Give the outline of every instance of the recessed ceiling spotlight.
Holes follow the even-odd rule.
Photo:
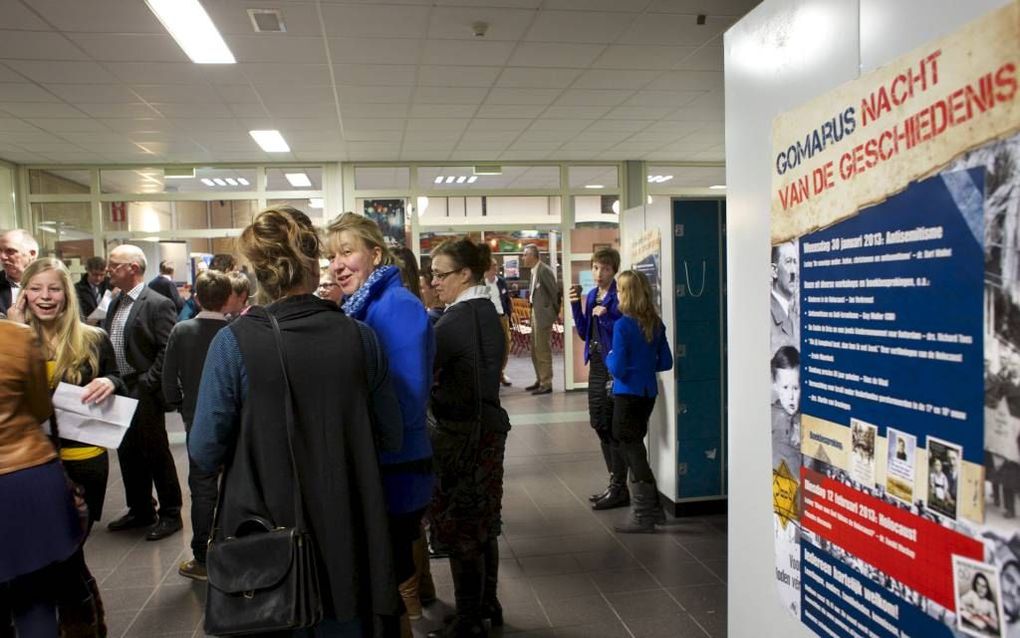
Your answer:
[[[237,186],[238,184],[237,180],[231,177],[226,177],[225,180],[229,186]]]
[[[439,184],[443,183],[444,179],[444,176],[440,175],[438,175],[434,180],[434,184]]]
[[[216,185],[221,186],[225,186],[227,185],[225,181],[221,178],[213,178],[213,181]]]
[[[264,151],[270,153],[285,153],[290,151],[290,148],[278,130],[253,130],[248,133]]]
[[[249,186],[251,184],[250,183],[246,178],[240,177],[236,179],[241,185],[245,186]]]
[[[299,173],[286,173],[285,177],[292,186],[296,188],[307,188],[312,186],[312,182],[306,173],[301,172]]]
[[[208,178],[203,178],[202,177],[201,182],[207,186],[211,187],[215,186],[215,184],[212,179]]]
[[[181,48],[192,61],[199,64],[234,64],[236,60],[209,16],[198,0],[145,0],[150,9]]]

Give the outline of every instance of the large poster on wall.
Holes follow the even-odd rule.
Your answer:
[[[364,200],[364,214],[377,223],[382,231],[384,238],[390,247],[402,247],[406,245],[405,217],[405,199],[385,199],[383,200]]]
[[[776,119],[773,129],[770,336],[772,471],[776,581],[783,606],[821,637],[941,636],[1020,637],[1020,526],[1015,518],[1020,481],[1020,95],[1020,0]]]
[[[654,299],[659,313],[661,314],[661,237],[659,229],[653,228],[644,231],[632,244],[631,249],[632,269],[642,273],[646,276],[651,286]]]

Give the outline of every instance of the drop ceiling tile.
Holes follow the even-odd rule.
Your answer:
[[[509,66],[526,67],[573,67],[588,68],[605,48],[603,45],[588,44],[521,42],[517,47],[509,62]]]
[[[272,124],[272,120],[242,120],[233,117],[229,118],[212,118],[178,119],[168,120],[176,130],[187,131],[193,135],[200,135],[205,131],[235,131],[241,129],[245,123],[258,121],[260,125],[247,127],[242,130],[250,130],[258,128],[265,128],[267,124]]]
[[[447,152],[451,151],[456,145],[456,140],[449,140],[449,139],[430,141],[409,141],[405,139],[405,141],[402,147],[402,151],[413,152],[438,152],[442,151]]]
[[[467,64],[475,66],[500,66],[505,64],[514,48],[515,43],[502,41],[434,40],[426,40],[421,59],[422,63],[428,65],[462,65]]]
[[[266,117],[270,114],[261,103],[252,103],[248,104],[229,104],[227,105],[231,113],[236,117],[249,118],[255,118]]]
[[[35,82],[44,83],[117,83],[117,79],[109,72],[95,62],[61,62],[39,61],[9,60],[4,63]]]
[[[505,132],[518,133],[528,128],[532,123],[533,119],[509,118],[501,119],[477,119],[470,122],[467,129],[468,133],[489,132]]]
[[[444,159],[446,156],[437,158],[436,151],[401,151],[399,155],[399,159],[405,161],[433,161],[437,159]]]
[[[535,120],[529,129],[529,132],[558,132],[573,135],[588,127],[594,120],[576,119],[571,119],[567,120],[547,118],[543,117]]]
[[[4,25],[10,29],[42,31],[48,31],[52,28],[18,0],[0,0],[0,15],[3,15]]]
[[[279,129],[285,133],[289,134],[293,131],[319,131],[324,133],[338,129],[339,125],[338,119],[334,116],[327,118],[282,118],[278,117],[271,120]],[[261,125],[259,120],[244,120],[241,123],[244,131],[256,129],[256,124]]]
[[[472,25],[477,22],[488,23],[488,28],[484,36],[486,41],[495,41],[506,40],[515,42],[521,39],[535,15],[535,11],[500,8],[490,8],[482,9],[458,7],[454,8],[439,8],[432,9],[427,36],[434,39],[455,39],[472,40],[476,38]]]
[[[367,142],[371,141],[376,142],[400,142],[403,136],[403,131],[393,131],[387,130],[383,131],[375,130],[352,130],[345,128],[344,135],[345,142]]]
[[[246,78],[256,85],[284,85],[288,86],[301,85],[329,85],[331,81],[328,65],[324,64],[292,64],[270,63],[260,63],[256,64],[239,64],[238,66]]]
[[[232,48],[236,36],[249,36],[270,38],[296,36],[312,36],[321,35],[321,28],[315,3],[282,2],[275,0],[205,0],[203,5],[220,32]],[[286,29],[286,34],[265,33],[256,35],[246,10],[247,8],[280,9]]]
[[[472,87],[491,87],[499,76],[502,67],[468,66],[420,66],[418,70],[418,84],[422,86]]]
[[[672,71],[663,74],[645,88],[652,90],[687,91],[697,90],[704,91],[721,90],[723,86],[723,76],[722,72],[702,71]]]
[[[486,99],[486,104],[513,105],[547,105],[553,102],[562,92],[558,89],[525,89],[493,88]]]
[[[472,118],[478,107],[474,105],[427,104],[419,104],[415,103],[410,106],[410,116],[414,118]]]
[[[650,123],[646,120],[634,119],[630,120],[624,119],[606,119],[597,121],[587,128],[586,131],[593,132],[597,132],[606,131],[634,133],[648,127]]]
[[[88,132],[107,131],[106,127],[97,120],[85,117],[78,118],[61,118],[43,119],[27,118],[27,121],[45,130],[53,133],[78,132]]]
[[[600,11],[633,12],[640,13],[650,4],[651,0],[628,0],[624,1],[618,0],[547,0],[544,6],[545,9],[556,9],[572,11]]]
[[[0,83],[0,101],[5,102],[60,102],[60,99],[45,89],[34,84],[26,83]]]
[[[715,16],[721,16],[740,17],[744,15],[758,4],[761,0],[653,0],[647,10],[651,13],[666,13],[705,14]]]
[[[294,154],[295,159],[299,161],[316,162],[345,161],[350,161],[351,159],[344,148],[339,148],[334,151],[326,152],[320,152],[298,153]]]
[[[21,146],[27,151],[50,155],[58,155],[69,149],[73,150],[79,150],[65,142],[61,143],[26,143]]]
[[[175,131],[173,123],[168,120],[161,118],[151,117],[149,118],[103,118],[99,120],[103,125],[112,130],[129,133],[154,132],[154,131],[165,132]]]
[[[229,38],[229,46],[239,63],[257,63],[261,62],[295,64],[326,64],[326,48],[322,36],[299,36],[288,33],[284,34],[264,34],[238,35]]]
[[[396,118],[403,118],[408,116],[411,108],[406,104],[397,104],[375,104],[353,105],[344,105],[341,110],[341,116],[346,119],[350,117],[359,118],[371,117]]]
[[[643,44],[677,46],[700,46],[720,36],[724,30],[730,26],[731,20],[721,17],[709,16],[704,25],[697,25],[697,15],[683,15],[645,14],[635,20],[618,41],[622,44]]]
[[[496,142],[486,142],[462,141],[450,156],[455,159],[476,159],[484,157],[495,157],[507,148],[507,144]]]
[[[189,63],[189,59],[171,37],[167,34],[121,34],[69,33],[68,37],[80,47],[93,59],[100,62],[168,62]]]
[[[571,88],[586,89],[637,89],[646,85],[658,76],[660,72],[654,71],[626,70],[592,69],[587,71],[573,84]]]
[[[682,58],[694,51],[693,47],[680,47],[640,45],[611,45],[593,64],[594,68],[613,69],[646,69],[667,70],[671,68]]]
[[[710,45],[701,48],[685,56],[675,65],[675,69],[680,70],[705,71],[711,71],[722,72],[724,68],[724,58],[722,46],[714,46]]]
[[[568,131],[556,130],[539,130],[534,129],[523,132],[517,141],[526,142],[531,141],[566,142],[574,137],[574,133]]]
[[[542,4],[542,0],[435,0],[435,4],[439,6],[454,5],[468,7],[499,7],[529,9],[536,9]]]
[[[704,161],[725,161],[725,149],[715,149],[696,153],[693,155],[693,159]],[[719,183],[726,180],[720,180],[715,183]]]
[[[462,148],[465,144],[482,145],[499,145],[505,147],[512,143],[518,137],[519,133],[509,132],[487,131],[479,131],[474,133],[466,132],[461,138],[458,145]]]
[[[23,76],[12,69],[0,63],[0,82],[21,83],[29,81]]]
[[[340,131],[338,123],[334,121],[332,124],[324,122],[329,125],[315,130],[303,130],[285,129],[287,142],[302,145],[317,142],[326,142],[338,144],[342,143],[343,137]]]
[[[82,116],[82,112],[66,104],[58,102],[0,102],[0,111],[18,117],[51,118],[73,118]]]
[[[556,105],[563,106],[614,106],[622,103],[632,95],[634,91],[624,90],[602,90],[580,89],[568,89],[556,100]]]
[[[391,103],[395,102],[406,103],[410,100],[414,88],[410,87],[366,86],[337,86],[341,105],[350,104]]]
[[[724,119],[724,111],[723,107],[703,106],[691,106],[689,107],[683,107],[669,114],[665,119],[673,121],[693,121],[698,122],[707,121],[722,122]]]
[[[448,146],[450,150],[455,145],[460,133],[460,130],[453,131],[447,130],[441,129],[434,129],[407,130],[403,138],[405,145],[409,144],[422,145],[435,144],[439,149]]]
[[[334,74],[337,84],[359,85],[402,86],[409,86],[416,84],[416,67],[411,65],[380,65],[358,64],[339,64],[334,66]]]
[[[449,132],[453,131],[458,132],[466,128],[470,120],[458,118],[431,118],[419,119],[413,117],[407,120],[407,129],[409,136],[412,131],[442,131]]]
[[[479,109],[476,115],[477,118],[534,118],[539,116],[547,107],[543,105],[501,105],[483,104]]]
[[[399,38],[424,38],[428,28],[430,7],[364,4],[355,5],[323,4],[321,9],[327,35],[331,37],[353,36],[358,37],[376,37],[384,39],[378,43],[383,44],[390,39]]]
[[[428,104],[480,104],[486,97],[489,89],[474,87],[429,87],[423,86],[416,89],[412,99],[415,103]]]
[[[498,159],[505,161],[533,161],[545,159],[547,152],[537,151],[506,150],[499,155]]]
[[[261,99],[271,111],[273,107],[283,104],[292,104],[305,102],[316,103],[331,103],[335,101],[335,94],[332,85],[323,85],[319,86],[305,86],[295,90],[290,90],[285,88],[264,86],[260,91]]]
[[[242,104],[260,101],[260,96],[251,85],[238,85],[217,85],[213,87],[216,92],[222,101],[229,104]]]
[[[391,149],[374,142],[349,142],[345,145],[348,152],[353,158],[366,159],[370,157],[381,159],[393,158],[397,152],[396,148]]]
[[[329,40],[332,59],[335,64],[410,64],[415,65],[419,63],[424,40],[404,39],[386,39],[358,37],[334,38]]]
[[[531,42],[543,42],[564,43],[568,42],[608,44],[615,41],[627,28],[632,19],[616,13],[560,11],[542,10],[538,15],[524,40]]]
[[[335,103],[292,103],[290,104],[281,104],[267,105],[270,114],[276,117],[297,118],[326,118],[331,116],[335,116],[337,110]]]
[[[166,33],[157,18],[149,10],[143,2],[96,1],[90,2],[68,2],[64,0],[27,0],[27,4],[58,29],[64,31],[111,33]]]
[[[358,130],[391,131],[403,131],[407,120],[396,118],[348,118],[344,123],[344,129]]]
[[[136,85],[129,87],[143,99],[151,103],[174,104],[198,104],[223,103],[220,95],[214,88],[206,84],[197,84],[195,85]]]
[[[93,103],[80,103],[76,106],[82,111],[93,117],[100,118],[133,118],[157,116],[161,114],[156,111],[145,103],[137,102],[135,103],[115,104]]]
[[[574,141],[581,143],[610,143],[615,144],[623,141],[630,137],[630,133],[621,131],[594,131],[587,129],[575,135]]]
[[[543,114],[542,118],[553,119],[583,119],[590,120],[600,118],[610,111],[612,107],[608,106],[561,106],[555,105],[549,107]]]
[[[608,119],[621,119],[648,120],[652,121],[661,119],[675,110],[670,106],[651,107],[629,106],[621,106],[612,110],[605,117]]]
[[[650,107],[669,106],[675,108],[687,105],[692,103],[703,95],[704,91],[646,91],[640,91],[623,103],[623,106],[631,106]]]
[[[582,69],[554,68],[512,67],[504,68],[496,86],[510,88],[563,88],[571,85],[582,72]]]
[[[647,153],[656,151],[663,146],[663,144],[653,143],[641,143],[626,141],[612,147],[611,150],[625,157],[635,157],[642,156]]]
[[[89,60],[85,54],[60,33],[53,32],[31,31],[0,30],[0,58],[7,58],[25,60],[64,60],[68,61]],[[8,26],[6,13],[4,15],[3,26]]]
[[[155,62],[112,62],[105,65],[108,69],[122,81],[131,85],[162,84],[185,84],[190,85],[204,83],[207,78],[206,72],[212,74],[211,65],[196,65],[191,63]],[[234,74],[241,80],[233,83],[246,83],[241,74],[236,72],[235,65],[230,65]]]
[[[613,146],[612,142],[601,142],[597,141],[593,142],[583,141],[570,141],[561,146],[561,150],[568,152],[575,152],[598,153],[606,150]]]
[[[224,103],[191,104],[171,104],[153,103],[152,107],[169,119],[209,117],[214,118],[226,118],[234,114]],[[107,117],[105,114],[100,117]]]
[[[59,136],[40,130],[33,128],[34,129],[23,131],[14,131],[4,132],[3,141],[14,145],[21,145],[31,143],[58,143],[65,140],[65,136]]]
[[[110,84],[50,84],[45,86],[46,89],[65,101],[72,103],[84,102],[89,103],[131,103],[139,101],[139,97],[126,86]],[[2,85],[0,85],[0,95],[3,95]]]
[[[531,152],[539,152],[537,151],[548,152],[554,150],[560,147],[563,143],[552,141],[523,141],[519,140],[510,145],[511,150]]]
[[[11,117],[0,117],[0,133],[15,132],[15,131],[28,132],[36,130],[29,121]]]

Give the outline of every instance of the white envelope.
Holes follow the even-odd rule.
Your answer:
[[[86,319],[86,322],[95,325],[105,319],[106,314],[112,299],[112,294],[110,290],[106,290],[97,307]]]
[[[84,388],[66,383],[59,383],[52,399],[60,437],[82,443],[113,449],[118,448],[133,418],[138,403],[136,399],[112,395],[100,404],[82,404],[81,399],[84,393]]]

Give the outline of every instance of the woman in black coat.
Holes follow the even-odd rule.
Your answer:
[[[456,603],[456,617],[441,629],[429,634],[430,638],[454,638],[486,636],[483,618],[498,626],[502,624],[502,610],[496,596],[499,560],[497,538],[501,530],[501,504],[503,488],[503,461],[509,420],[499,401],[501,368],[506,346],[500,321],[482,279],[491,259],[489,250],[466,239],[446,241],[432,252],[432,276],[436,291],[448,308],[435,325],[436,347],[436,380],[431,399],[433,453],[436,465],[437,483],[431,511],[432,528],[438,543],[449,548]]]

